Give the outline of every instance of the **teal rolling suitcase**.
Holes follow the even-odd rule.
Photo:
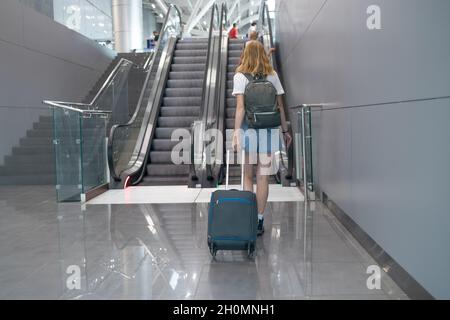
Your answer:
[[[253,257],[256,246],[257,229],[258,217],[256,195],[252,192],[235,190],[228,190],[229,162],[229,151],[227,151],[226,176],[226,190],[218,190],[212,193],[208,215],[208,246],[213,257],[215,257],[218,250],[246,250],[249,258]],[[243,166],[241,166],[241,181],[243,181]]]

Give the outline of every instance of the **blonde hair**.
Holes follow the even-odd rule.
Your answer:
[[[259,41],[253,40],[248,42],[247,42],[241,61],[241,63],[236,70],[237,74],[238,73],[264,74],[264,76],[272,75],[275,73],[273,68],[269,61],[268,57],[262,44]]]

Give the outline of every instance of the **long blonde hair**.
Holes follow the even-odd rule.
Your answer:
[[[259,41],[254,40],[247,42],[241,61],[241,63],[236,70],[237,73],[241,73],[262,74],[265,76],[271,75],[275,73],[273,68],[269,61],[268,57],[262,44]]]

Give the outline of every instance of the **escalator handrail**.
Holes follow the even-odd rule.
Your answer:
[[[125,124],[121,124],[115,125],[111,128],[108,141],[108,165],[111,177],[116,181],[121,181],[121,173],[132,167],[129,167],[121,172],[118,176],[116,173],[114,167],[113,150],[114,137],[117,129],[120,128],[132,126],[136,120],[138,112],[142,107],[147,107],[142,105],[143,99],[148,85],[155,60],[156,54],[160,50],[161,41],[158,41],[154,52],[154,56],[148,66],[148,70],[147,74],[140,96],[137,106],[133,115],[131,119]],[[178,18],[181,27],[181,13],[177,6],[169,3],[169,7],[160,33],[159,39],[163,39],[164,36],[167,29],[169,19],[171,11],[174,10]],[[181,31],[176,36],[181,36]],[[142,150],[142,144],[140,149]]]
[[[219,57],[217,69],[218,69],[216,82],[217,86],[220,90],[217,90],[215,97],[213,121],[207,124],[206,129],[209,129],[213,127],[217,130],[222,133],[222,137],[225,137],[224,133],[225,123],[225,118],[224,114],[220,114],[219,110],[223,109],[223,113],[225,113],[226,77],[227,67],[227,58],[225,61],[221,61],[221,57]],[[221,42],[219,48],[219,53],[222,54],[222,49],[223,28],[227,29],[230,25],[226,3],[222,4],[220,19],[220,27],[221,25],[220,36]],[[220,170],[214,172],[213,168],[217,163],[217,157],[216,155],[215,164],[210,163],[209,165],[207,162],[207,171],[211,180],[219,181],[219,176],[215,176],[215,174],[220,175]],[[223,69],[222,63],[225,63],[225,75],[223,74],[221,73]],[[223,155],[219,165],[223,166]],[[218,142],[219,141],[215,140],[216,146],[215,150],[217,150]],[[221,80],[225,76],[225,82]],[[225,142],[223,146],[225,149]]]
[[[210,29],[209,27],[208,44],[206,66],[203,81],[202,96],[201,103],[201,107],[198,119],[205,123],[207,119],[207,106],[208,104],[206,91],[210,85],[207,80],[208,80],[208,74],[212,71],[209,69],[210,57],[212,49],[213,39],[215,28],[214,20],[219,18],[218,25],[221,35],[222,33],[222,27],[220,24],[219,10],[216,2],[212,7],[211,12]],[[199,176],[196,168],[195,159],[195,130],[194,123],[192,123],[191,130],[190,167],[190,176],[194,180],[198,179]]]
[[[273,34],[271,21],[268,6],[265,0],[261,0],[260,15],[260,19],[258,23],[258,30],[267,31],[263,28],[267,27],[268,34],[270,43],[269,44],[270,48],[273,48],[274,46]],[[293,144],[289,148],[286,146],[286,150],[288,158],[288,164],[284,163],[284,158],[282,154],[280,155],[281,163],[287,171],[286,177],[290,180],[293,176],[294,164],[294,155]],[[272,56],[272,63],[275,70],[279,69],[277,65],[277,60]],[[292,137],[292,129],[290,125],[288,130]]]

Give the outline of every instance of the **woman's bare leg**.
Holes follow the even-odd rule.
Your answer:
[[[253,164],[250,163],[249,158],[250,158],[248,153],[245,154],[244,174],[244,190],[247,191],[253,192]]]
[[[267,204],[269,189],[269,176],[271,165],[271,163],[261,163],[260,159],[258,159],[257,176],[257,190],[256,194],[258,207],[258,213],[263,215]]]

